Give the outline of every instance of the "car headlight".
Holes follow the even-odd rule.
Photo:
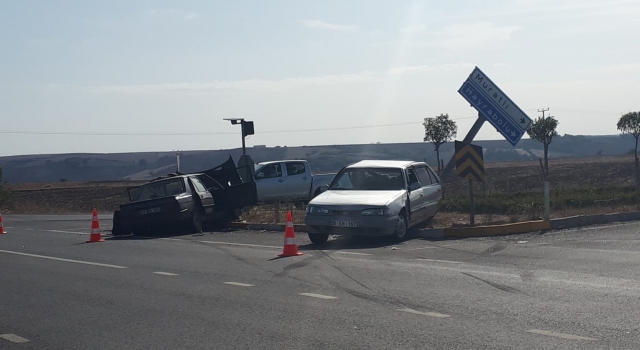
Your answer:
[[[361,215],[366,216],[379,216],[390,215],[390,209],[386,208],[378,208],[376,209],[368,209],[362,210]]]
[[[329,214],[329,210],[325,208],[313,206],[309,206],[307,210],[307,211],[310,214],[323,215]]]

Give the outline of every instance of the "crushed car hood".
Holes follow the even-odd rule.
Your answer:
[[[312,200],[309,204],[312,205],[323,205],[327,206],[336,205],[358,205],[380,207],[388,204],[398,198],[406,194],[406,190],[384,191],[356,191],[341,190],[337,191],[327,191]]]

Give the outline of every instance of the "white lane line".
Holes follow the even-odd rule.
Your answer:
[[[328,299],[326,300],[333,299],[337,299],[337,297],[324,295],[312,293],[298,293],[299,295],[304,296],[316,298],[323,299]]]
[[[365,253],[354,252],[344,251],[329,251],[323,250],[323,252],[328,253],[346,254],[351,255],[365,256],[369,256],[373,254]]]
[[[31,228],[26,228],[25,230],[29,231],[33,231],[35,229]]]
[[[213,241],[195,241],[197,242],[213,244],[227,245],[236,246],[241,246],[252,247],[261,248],[278,249],[282,249],[282,247],[275,246],[261,245],[252,244],[236,243],[225,242]]]
[[[434,259],[420,258],[417,260],[424,261],[434,262],[447,263],[458,264],[462,264],[462,262],[456,261],[440,260]]]
[[[224,282],[224,284],[236,286],[245,287],[254,287],[254,285],[245,283],[235,282]]]
[[[68,231],[62,230],[43,230],[47,232],[60,233],[78,234],[81,235],[88,235],[91,233],[81,232]]]
[[[195,242],[213,244],[225,245],[238,246],[248,247],[261,248],[278,249],[282,249],[282,246],[257,245],[257,244],[234,243],[230,242],[211,241],[197,240],[181,239],[171,238],[158,238],[161,240],[176,241],[191,242]],[[152,238],[150,237],[143,237],[146,238]]]
[[[403,309],[396,309],[396,311],[398,311],[427,316],[439,318],[444,318],[451,317],[451,315],[444,314],[432,312],[423,312],[407,308]]]
[[[128,267],[115,265],[98,263],[85,261],[76,260],[60,258],[48,256],[17,252],[4,250],[0,250],[0,253],[5,253],[38,258],[66,262],[82,264],[96,266],[113,268],[120,269],[124,269]]]
[[[426,246],[428,247],[424,247],[408,249],[405,251],[425,250],[423,249],[435,249],[439,247],[431,246]]]
[[[16,335],[14,334],[2,334],[1,333],[0,338],[10,341],[14,343],[25,343],[30,341],[30,340]]]
[[[152,272],[155,274],[167,276],[177,276],[178,274],[166,272],[158,271],[156,272]]]
[[[527,330],[527,332],[537,334],[556,337],[565,339],[576,340],[580,340],[597,341],[597,339],[569,334],[556,332],[543,330],[533,329],[529,329],[531,330]]]

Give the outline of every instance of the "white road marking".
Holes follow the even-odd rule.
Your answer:
[[[427,246],[425,247],[424,247],[408,249],[405,251],[425,250],[423,249],[435,249],[440,247],[431,246]]]
[[[47,232],[60,233],[78,234],[81,235],[88,235],[91,233],[81,232],[68,231],[62,230],[43,230]]]
[[[582,340],[597,341],[597,339],[569,334],[543,330],[533,329],[529,330],[527,330],[527,332],[537,334],[556,337],[565,339],[576,340]]]
[[[278,249],[282,249],[283,247],[276,246],[260,245],[253,244],[235,243],[228,242],[210,241],[197,241],[197,242],[213,244],[227,245],[238,246],[242,246],[260,248]]]
[[[245,283],[235,282],[224,282],[224,284],[236,286],[245,287],[254,287],[254,285]]]
[[[403,309],[396,309],[396,311],[406,312],[409,313],[427,316],[439,318],[444,318],[451,317],[451,315],[444,314],[432,312],[423,312],[407,308]]]
[[[0,338],[10,341],[14,343],[25,343],[31,341],[27,339],[16,335],[14,334],[2,334],[1,336],[0,334]]]
[[[35,230],[32,228],[26,228],[25,230],[31,231]]]
[[[96,266],[113,268],[120,269],[124,269],[128,267],[115,265],[98,263],[85,261],[76,260],[60,258],[33,254],[18,252],[4,250],[0,250],[0,254],[1,253],[13,254],[18,255],[46,259],[65,262],[75,263]]]
[[[328,251],[324,250],[323,252],[330,253],[328,252],[332,253],[345,254],[351,255],[368,256],[372,255],[373,254],[365,253],[354,252],[344,251]]]
[[[156,271],[158,272],[152,272],[155,274],[169,276],[177,276],[178,274],[166,272]]]
[[[282,247],[280,246],[271,246],[265,245],[249,244],[239,243],[225,242],[215,241],[193,240],[183,239],[167,238],[158,238],[162,240],[176,241],[195,242],[213,244],[227,245],[236,246],[242,246],[260,248],[278,249],[282,249]]]
[[[299,295],[304,296],[316,298],[323,299],[337,299],[337,297],[324,295],[312,293],[299,293]]]
[[[463,263],[458,261],[456,261],[440,260],[434,259],[420,258],[417,260],[424,261],[437,262],[444,263],[461,264]]]

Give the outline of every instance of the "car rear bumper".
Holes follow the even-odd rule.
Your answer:
[[[394,234],[398,221],[398,215],[388,216],[362,216],[356,217],[334,216],[308,215],[305,218],[306,229],[311,233],[318,233],[333,234],[355,236],[384,236]],[[330,225],[330,221],[356,221],[356,227],[336,227]]]

